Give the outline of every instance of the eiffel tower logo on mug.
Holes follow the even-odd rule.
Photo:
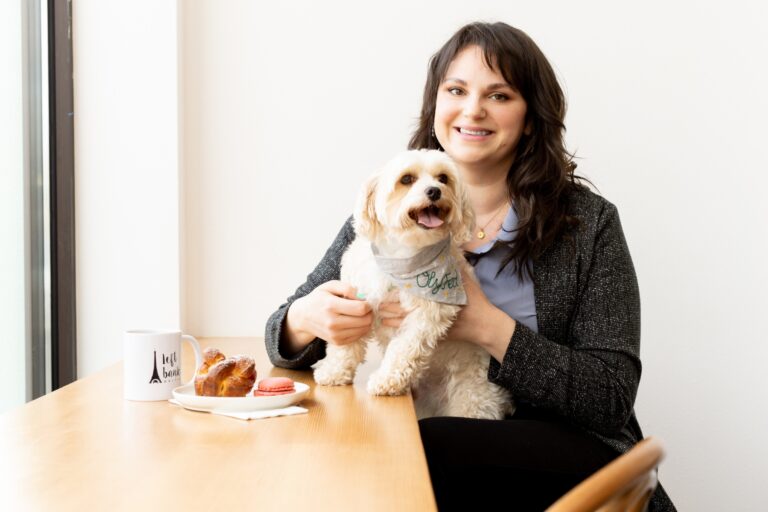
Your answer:
[[[154,368],[153,373],[151,379],[148,383],[160,383],[162,382],[159,376],[157,366],[156,351],[154,351]]]

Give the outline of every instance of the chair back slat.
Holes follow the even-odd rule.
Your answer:
[[[548,508],[546,512],[644,512],[647,508],[648,502],[658,483],[657,476],[657,469],[665,454],[662,443],[652,436],[641,441],[630,450],[596,472],[571,490]]]

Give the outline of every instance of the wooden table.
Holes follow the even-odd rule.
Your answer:
[[[165,402],[133,402],[122,399],[122,362],[0,416],[0,510],[82,511],[101,510],[159,511],[242,510],[432,511],[436,508],[411,397],[368,397],[363,383],[371,368],[363,371],[353,386],[316,388],[310,373],[273,368],[267,357],[262,338],[201,339],[201,346],[216,346],[229,356],[240,353],[255,356],[258,376],[288,376],[311,387],[308,397],[300,404],[310,410],[305,415],[246,421],[185,410]],[[181,379],[188,380],[193,372],[194,360],[185,343]]]

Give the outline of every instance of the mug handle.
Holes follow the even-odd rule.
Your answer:
[[[181,339],[189,342],[191,345],[195,354],[196,363],[194,369],[192,379],[183,385],[191,385],[194,381],[194,375],[197,370],[201,365],[203,361],[202,351],[198,342],[194,337],[190,335],[182,334]]]

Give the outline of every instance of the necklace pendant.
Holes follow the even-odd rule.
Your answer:
[[[484,230],[481,229],[477,234],[478,239],[484,239],[486,235],[484,231]]]

